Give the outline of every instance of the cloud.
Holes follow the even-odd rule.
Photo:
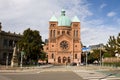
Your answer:
[[[41,0],[43,1],[39,0],[0,0],[0,22],[2,22],[2,26],[3,26],[2,30],[7,31],[19,33],[22,33],[25,29],[30,28],[34,30],[39,30],[43,40],[48,38],[49,23],[49,19],[54,15],[58,18],[59,17],[61,13],[61,9],[64,8],[66,11],[66,15],[72,19],[74,16],[78,16],[81,22],[81,38],[84,45],[94,44],[101,43],[105,43],[109,35],[113,35],[118,32],[119,32],[117,27],[112,28],[112,26],[111,25],[104,25],[104,20],[100,19],[95,19],[93,18],[88,21],[87,18],[87,17],[92,16],[95,14],[91,12],[89,8],[91,6],[89,6],[90,4],[86,1],[88,0]],[[111,17],[116,15],[116,13],[114,12],[110,13],[108,13],[108,16]],[[103,8],[107,5],[104,4],[104,5],[100,8]],[[109,28],[107,27],[109,26]],[[119,20],[118,21],[119,23]]]
[[[100,7],[101,9],[107,6],[108,5],[104,3],[100,5]]]
[[[116,32],[119,32],[120,27],[117,27],[117,25],[111,26],[113,25],[105,24],[104,24],[102,19],[97,19],[96,21],[93,19],[94,20],[82,22],[81,25],[82,25],[81,28],[81,39],[83,44],[87,46],[91,45],[100,44],[101,43],[106,44],[109,38],[109,36],[113,36],[114,35],[115,36],[119,34]]]
[[[107,14],[108,17],[112,17],[116,15],[116,12],[112,12],[114,11],[110,12]]]
[[[0,0],[0,15],[1,13],[0,19],[2,23],[3,27],[3,30],[8,31],[19,33],[22,33],[25,29],[30,27],[31,29],[35,29],[39,30],[42,36],[43,36],[43,41],[46,38],[48,38],[48,29],[49,20],[52,16],[53,15],[57,16],[57,18],[59,17],[61,13],[60,13],[62,8],[64,8],[66,11],[66,15],[67,15],[72,18],[73,17],[77,15],[81,20],[86,18],[87,16],[91,16],[92,14],[88,9],[88,5],[87,3],[82,1],[83,0],[70,0],[72,1],[66,0],[42,0],[44,1],[36,0]]]

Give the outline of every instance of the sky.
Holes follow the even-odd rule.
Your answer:
[[[42,38],[43,41],[48,38],[49,28],[49,22],[50,18],[54,15],[58,18],[60,16],[62,8],[63,9],[65,9],[66,13],[67,16],[71,19],[75,16],[77,16],[79,18],[81,25],[81,40],[82,44],[86,46],[91,45],[102,44],[100,43],[106,44],[110,36],[117,36],[120,31],[120,4],[119,6],[120,0],[0,0],[0,21],[2,24],[2,30],[8,32],[8,31],[22,34],[24,30],[28,29],[26,28],[31,28],[31,29],[40,31],[40,36],[41,34]]]

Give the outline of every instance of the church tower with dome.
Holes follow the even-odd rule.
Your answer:
[[[67,64],[65,63],[69,64],[74,62],[75,63],[81,63],[81,45],[80,30],[80,20],[76,17],[78,16],[73,17],[72,21],[69,17],[66,16],[65,11],[66,10],[62,10],[61,13],[60,17],[58,18],[57,18],[54,16],[53,15],[49,21],[49,37],[44,47],[44,50],[47,54],[48,59],[48,63],[59,64]]]

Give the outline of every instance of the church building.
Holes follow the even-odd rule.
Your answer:
[[[78,16],[73,17],[73,19],[70,19],[70,18],[66,16],[65,11],[66,10],[62,10],[61,13],[60,17],[58,18],[57,18],[54,16],[53,15],[49,21],[49,37],[47,42],[46,43],[44,47],[44,50],[47,54],[48,59],[48,63],[59,64],[64,64],[68,63],[69,64],[74,62],[75,63],[81,63],[81,45],[80,30],[80,20],[76,17]]]

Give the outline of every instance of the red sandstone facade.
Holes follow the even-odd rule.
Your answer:
[[[58,25],[59,23],[59,21],[49,21],[49,36],[48,43],[46,43],[46,45],[44,47],[44,51],[47,53],[48,57],[48,63],[61,64],[70,63],[74,62],[77,63],[81,63],[81,45],[80,30],[80,22],[74,21],[72,22],[71,20],[70,26],[64,26]]]

